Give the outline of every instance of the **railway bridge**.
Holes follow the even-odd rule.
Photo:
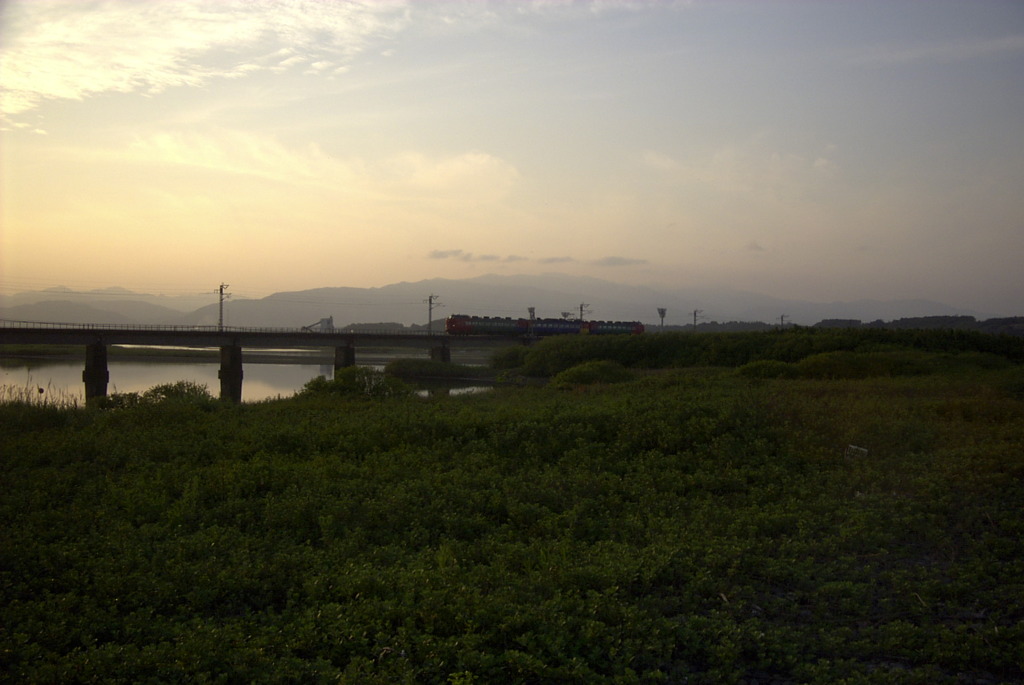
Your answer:
[[[86,403],[106,396],[109,377],[106,348],[111,345],[165,346],[192,348],[220,348],[220,398],[240,403],[242,395],[243,365],[243,349],[289,349],[334,348],[334,369],[355,365],[357,347],[399,347],[428,348],[432,359],[449,362],[451,358],[451,346],[468,346],[501,340],[507,344],[508,338],[474,336],[470,338],[415,331],[350,332],[334,330],[223,327],[219,326],[145,326],[133,325],[44,323],[0,320],[0,344],[33,345],[80,345],[85,347],[85,362],[83,374]]]

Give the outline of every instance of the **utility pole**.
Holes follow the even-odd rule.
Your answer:
[[[703,310],[699,309],[695,309],[693,312],[693,328],[695,333],[697,329],[697,321],[699,314],[703,314]]]
[[[232,296],[224,291],[230,286],[222,282],[219,287],[219,311],[218,330],[222,332],[224,324],[224,301]]]
[[[780,329],[783,329],[785,325],[785,319],[786,319],[788,315],[784,314],[780,316]]]
[[[664,320],[667,313],[667,308],[659,307],[657,309],[660,319],[660,328],[663,332],[664,326]]]
[[[439,298],[439,296],[432,294],[424,301],[428,303],[428,335],[432,335],[432,312],[434,305],[435,300]]]
[[[579,306],[579,317],[578,321],[579,325],[579,332],[589,332],[584,321],[585,315],[591,313],[591,310],[589,309],[589,305],[585,303],[581,303]]]

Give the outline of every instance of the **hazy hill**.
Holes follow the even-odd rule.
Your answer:
[[[925,300],[833,302],[821,303],[779,299],[753,293],[727,290],[663,290],[618,284],[593,278],[556,275],[530,276],[487,275],[469,279],[432,279],[416,282],[402,282],[378,288],[328,288],[276,293],[260,300],[228,301],[225,311],[225,324],[237,326],[304,326],[331,315],[338,327],[357,322],[393,321],[426,325],[428,312],[427,297],[437,295],[432,316],[436,321],[454,313],[499,316],[528,316],[528,307],[535,307],[538,317],[559,317],[564,311],[578,316],[580,304],[587,304],[587,318],[614,320],[638,320],[652,325],[659,322],[657,308],[667,307],[666,325],[692,324],[694,310],[702,310],[697,321],[761,321],[776,324],[784,314],[786,323],[810,325],[827,318],[858,319],[868,321],[906,317],[968,315],[983,318],[987,315]],[[188,315],[187,322],[199,325],[217,323],[218,305],[212,304]]]
[[[0,310],[21,306],[53,301],[65,301],[69,303],[79,303],[105,309],[113,308],[119,311],[136,302],[154,306],[179,314],[183,314],[217,301],[218,297],[215,291],[182,295],[169,295],[140,293],[118,287],[114,287],[84,291],[77,291],[64,287],[58,287],[35,291],[27,291],[9,295],[0,295]]]
[[[535,307],[538,317],[560,317],[564,311],[578,316],[581,304],[587,305],[586,318],[612,320],[638,320],[651,325],[659,323],[657,308],[667,308],[666,327],[692,324],[694,310],[699,310],[698,323],[739,321],[777,323],[784,317],[787,323],[811,325],[827,318],[870,321],[930,316],[974,316],[982,320],[990,315],[923,300],[859,301],[823,303],[780,299],[754,293],[722,289],[657,290],[652,288],[618,284],[594,278],[551,274],[538,276],[510,276],[486,275],[469,279],[435,279],[399,283],[377,288],[328,287],[299,291],[281,292],[259,299],[230,299],[224,304],[226,326],[296,327],[314,324],[322,318],[331,317],[339,328],[352,323],[397,322],[407,325],[425,325],[428,317],[427,297],[437,295],[433,315],[435,322],[455,313],[497,316],[528,316],[528,307]],[[0,299],[0,317],[35,321],[209,325],[217,324],[220,310],[215,293],[170,298],[115,289],[79,293],[58,289],[15,295]],[[185,310],[178,308],[187,302],[199,305]]]
[[[131,324],[143,323],[124,313],[114,312],[78,302],[56,300],[16,306],[0,310],[0,316],[5,319],[20,321],[72,323]]]

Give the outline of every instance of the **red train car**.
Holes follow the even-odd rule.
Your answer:
[[[563,319],[534,319],[503,317],[480,317],[457,314],[446,318],[446,332],[450,335],[503,335],[512,337],[532,335],[540,337],[544,336],[568,334],[640,334],[644,332],[644,325],[639,322],[601,321],[578,321]]]

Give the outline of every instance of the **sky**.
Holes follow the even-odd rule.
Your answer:
[[[979,0],[737,1],[538,1],[90,0],[6,0],[0,14],[0,291],[117,286],[170,294],[210,291],[223,282],[244,297],[319,287],[377,287],[397,282],[497,274],[564,273],[665,289],[724,288],[813,301],[925,298],[994,315],[1024,315],[1024,2]]]

